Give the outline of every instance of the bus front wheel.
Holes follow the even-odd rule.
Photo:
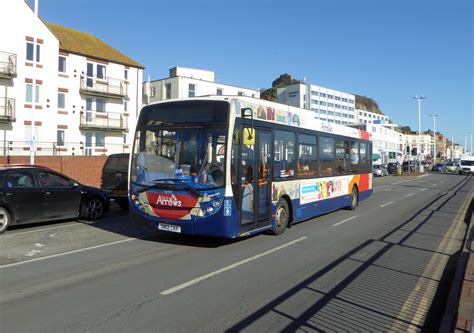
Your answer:
[[[289,209],[287,201],[284,199],[280,199],[277,205],[275,216],[275,227],[269,232],[274,235],[279,235],[283,233],[286,229],[288,225],[290,216],[289,213]]]
[[[351,199],[351,203],[349,207],[348,205],[349,210],[355,210],[358,205],[359,198],[358,194],[358,190],[356,186],[353,186],[352,190]]]

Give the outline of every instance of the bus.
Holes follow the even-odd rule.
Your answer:
[[[178,233],[225,238],[236,238],[266,231],[278,235],[294,224],[342,208],[355,209],[360,201],[370,196],[372,192],[372,146],[369,133],[358,129],[316,119],[312,111],[244,96],[207,96],[198,98],[162,101],[144,106],[137,121],[129,167],[129,212],[132,220],[155,229]]]

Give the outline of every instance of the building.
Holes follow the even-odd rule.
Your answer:
[[[211,71],[181,67],[174,67],[169,70],[169,77],[167,78],[143,83],[143,102],[146,104],[153,102],[169,99],[176,99],[212,95],[230,95],[247,96],[256,98],[260,98],[260,94],[258,90],[243,88],[215,82],[215,73]]]
[[[405,159],[404,138],[403,134],[396,130],[397,126],[393,124],[365,123],[355,125],[350,125],[352,127],[367,131],[371,134],[372,144],[372,155],[374,164],[386,164],[390,162],[401,162]]]
[[[433,135],[427,132],[422,132],[420,136],[417,132],[404,133],[404,145],[407,159],[416,160],[418,155],[418,148],[420,148],[421,155],[421,159],[432,163],[433,155],[432,157],[433,147]]]
[[[388,116],[382,114],[376,113],[370,111],[358,109],[356,109],[356,114],[355,123],[358,124],[388,124],[389,120]]]
[[[128,133],[134,127],[138,111],[141,105],[143,66],[91,34],[44,22],[36,16],[32,9],[24,0],[0,1],[0,12],[5,13],[0,21],[0,31],[7,32],[0,36],[0,155],[30,155],[30,149],[38,155],[99,155],[129,151],[132,138]]]
[[[315,85],[307,84],[296,84],[277,89],[277,102],[289,105],[310,110],[314,112],[315,118],[334,123],[346,125],[356,123],[355,100],[355,96],[347,93],[338,91]]]

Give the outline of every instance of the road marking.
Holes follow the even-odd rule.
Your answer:
[[[21,235],[44,231],[56,229],[65,228],[73,226],[81,225],[83,223],[76,223],[72,224],[64,225],[59,226],[41,229],[38,229],[30,231],[16,233],[3,235],[2,234],[1,238],[6,237]]]
[[[103,247],[116,244],[127,242],[134,240],[142,239],[147,237],[150,236],[157,234],[158,233],[155,233],[151,234],[145,235],[139,238],[128,238],[117,241],[112,242],[93,246],[85,248],[78,249],[65,252],[51,255],[32,259],[9,264],[7,264],[0,266],[0,269],[16,266],[28,263],[39,261],[71,254],[86,251]],[[34,250],[32,251],[36,251],[38,250]],[[31,250],[29,253],[32,252]]]
[[[272,249],[257,255],[253,256],[230,265],[212,272],[199,277],[184,283],[172,288],[165,290],[160,293],[162,295],[169,295],[175,292],[188,287],[202,281],[237,267],[277,251],[294,244],[308,238],[305,236],[295,240]]]
[[[394,185],[400,184],[404,181],[399,181],[394,183],[392,184]]]
[[[24,255],[30,257],[31,257],[37,254],[43,252],[39,250],[33,250],[29,251],[29,252]]]
[[[342,221],[335,224],[333,224],[333,226],[337,226],[353,219],[357,218],[359,216],[353,216],[351,217],[346,219]]]
[[[374,187],[374,189],[377,188],[385,187],[389,185],[384,184],[386,185],[382,185]]]
[[[428,188],[423,188],[421,189],[420,190],[420,191],[424,191]]]
[[[434,184],[431,185],[433,186],[437,186],[439,184],[436,183]]]
[[[414,193],[409,193],[411,194],[407,194],[406,197],[409,197],[414,195]]]
[[[394,201],[390,201],[390,202],[385,203],[379,206],[382,208],[394,203]]]

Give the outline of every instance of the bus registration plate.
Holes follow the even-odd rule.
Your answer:
[[[181,233],[181,227],[179,226],[168,224],[163,223],[159,223],[158,225],[158,229],[161,230],[168,231],[172,232]]]

